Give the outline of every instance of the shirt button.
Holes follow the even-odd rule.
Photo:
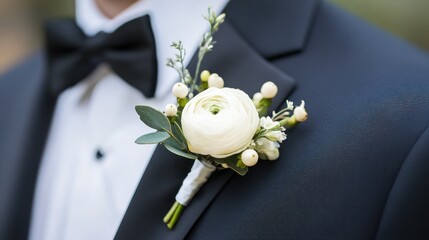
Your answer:
[[[104,157],[105,156],[104,152],[100,149],[97,149],[95,155],[95,157],[97,161],[101,161]]]

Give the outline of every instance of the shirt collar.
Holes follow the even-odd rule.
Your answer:
[[[78,25],[84,32],[87,36],[92,36],[101,31],[108,32],[108,33],[112,32],[120,26],[129,21],[133,19],[150,13],[150,8],[151,0],[138,1],[119,14],[119,15],[111,19],[103,15],[100,11],[96,5],[95,0],[76,0],[76,20]]]

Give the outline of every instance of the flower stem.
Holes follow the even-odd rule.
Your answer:
[[[163,220],[165,224],[169,223],[173,215],[179,204],[177,201],[176,201],[170,209],[166,215]]]
[[[200,55],[198,58],[198,60],[195,72],[193,82],[192,80],[192,84],[190,88],[190,92],[194,92],[192,91],[195,89],[198,76],[199,76],[199,74],[201,63],[204,56],[204,55],[203,53],[201,57]]]
[[[290,117],[288,117],[280,121],[280,125],[285,127],[287,128],[291,128],[297,125],[298,123],[298,121],[296,120],[294,115]]]
[[[182,213],[185,207],[185,206],[181,204],[176,201],[173,205],[172,207],[164,218],[164,223],[166,223],[168,228],[171,229],[173,229],[174,228]]]
[[[258,110],[257,108],[260,117],[261,117],[266,115],[268,111],[268,109],[270,106],[272,102],[272,99],[264,99],[266,98],[262,99],[259,103]]]

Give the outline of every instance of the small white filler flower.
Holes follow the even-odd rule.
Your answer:
[[[272,129],[280,126],[280,123],[276,121],[274,121],[270,118],[272,117],[266,116],[268,117],[261,117],[260,120],[260,126],[265,129],[267,130],[271,130]]]
[[[261,138],[257,140],[256,139],[255,145],[256,143],[256,148],[255,148],[258,152],[262,154],[261,159],[274,160],[278,159],[279,155],[279,151],[278,149],[280,146],[278,142],[274,142],[269,140],[265,138]]]

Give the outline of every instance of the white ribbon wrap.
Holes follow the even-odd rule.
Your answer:
[[[194,196],[204,184],[216,169],[217,168],[209,164],[204,164],[196,159],[190,171],[187,176],[184,180],[181,187],[178,192],[175,198],[177,202],[185,206],[187,206]]]

